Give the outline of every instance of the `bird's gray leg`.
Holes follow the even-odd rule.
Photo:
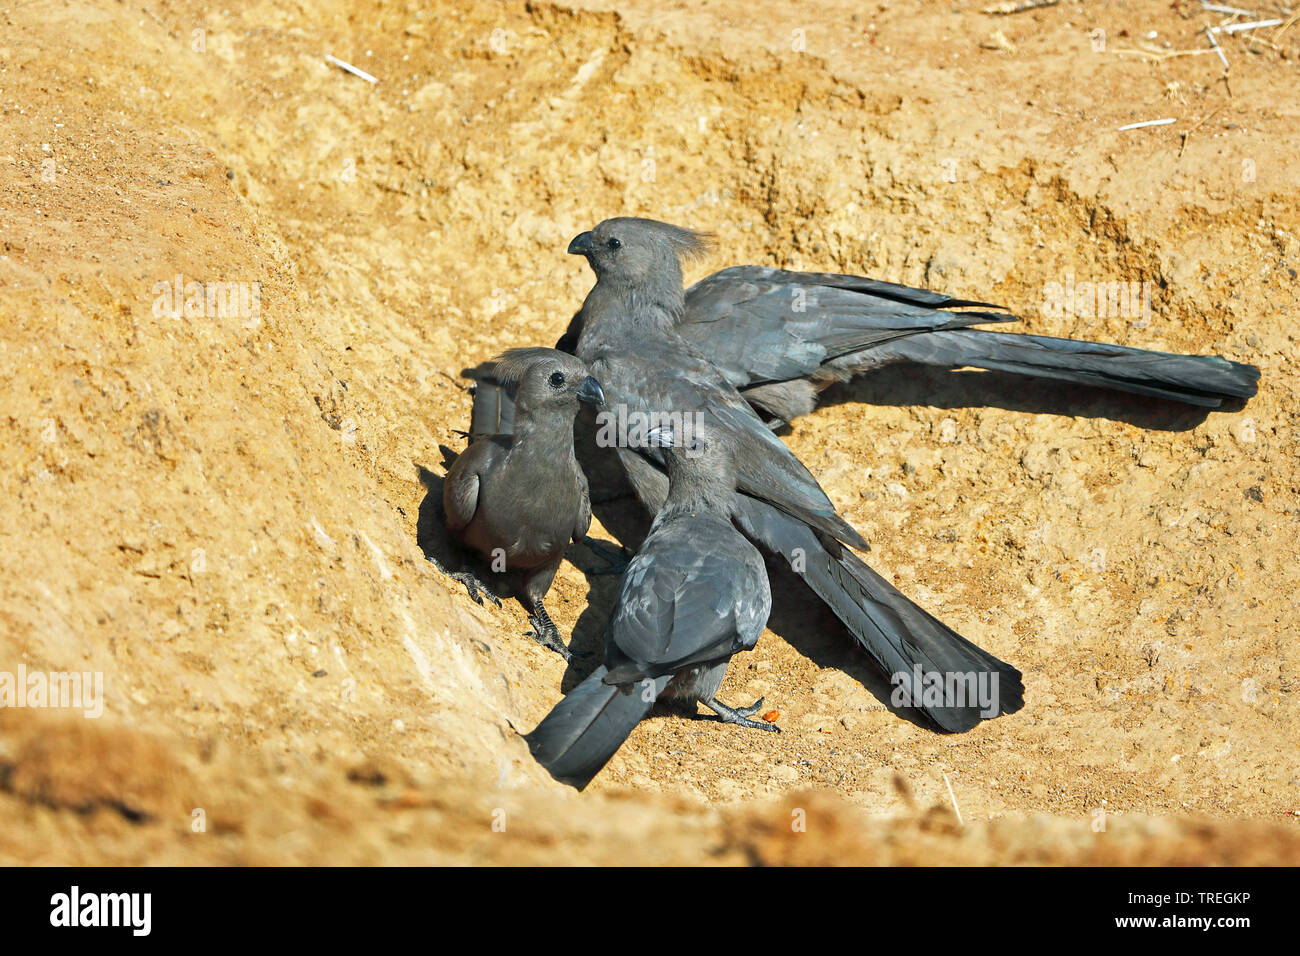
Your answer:
[[[533,604],[533,613],[528,620],[534,629],[529,635],[542,645],[557,652],[568,662],[573,656],[565,644],[556,625],[552,622],[541,600],[536,600]]]
[[[744,708],[734,709],[713,699],[702,702],[717,714],[722,722],[735,724],[746,727],[772,732],[780,732],[780,728],[776,724],[758,720],[751,719],[750,715],[756,712],[763,704],[763,697],[753,704]]]
[[[631,559],[632,555],[627,548],[620,546],[616,549],[602,541],[587,535],[582,538],[582,544],[598,557],[606,562],[606,566],[586,569],[585,573],[596,575],[621,574],[625,571]]]
[[[430,556],[428,560],[440,571],[465,586],[470,598],[478,604],[483,605],[483,594],[493,601],[498,608],[502,607],[502,602],[482,580],[470,569],[452,570],[444,565],[435,558]]]

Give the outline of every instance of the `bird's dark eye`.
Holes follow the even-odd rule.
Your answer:
[[[563,387],[566,381],[563,372],[555,371],[549,376],[549,383],[552,387],[557,389]]]
[[[607,245],[612,249],[618,250],[617,249],[621,248],[622,244],[620,240],[616,237],[611,237],[608,241]]]

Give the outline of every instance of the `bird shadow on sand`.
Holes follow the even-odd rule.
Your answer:
[[[1245,408],[1246,400],[1226,398],[1219,408],[1204,408],[1169,400],[992,371],[940,369],[911,364],[898,364],[863,374],[848,382],[831,385],[820,397],[819,406],[834,406],[848,403],[900,407],[914,406],[947,409],[990,407],[1032,414],[1049,414],[1120,421],[1149,430],[1180,432],[1189,430],[1204,422],[1211,412],[1231,413]]]
[[[861,684],[887,711],[924,729],[937,730],[936,726],[915,709],[898,707],[891,700],[894,688],[878,665],[866,655],[852,634],[788,565],[782,558],[768,557],[766,562],[773,596],[773,608],[768,625],[770,630],[819,667],[839,670]],[[779,693],[781,688],[773,687],[773,693]]]
[[[606,627],[619,591],[622,575],[614,573],[600,573],[603,559],[582,545],[572,545],[566,558],[584,573],[588,587],[586,607],[580,613],[569,638],[569,646],[574,655],[563,677],[561,688],[566,694],[604,660]],[[650,525],[637,501],[628,496],[593,502],[593,512],[613,539],[630,553],[636,553]]]
[[[462,555],[456,548],[447,531],[442,501],[444,478],[447,470],[458,456],[447,448],[439,446],[444,457],[442,476],[419,464],[415,464],[417,475],[427,493],[420,503],[417,516],[417,543],[425,557],[443,568],[456,568],[462,560]]]

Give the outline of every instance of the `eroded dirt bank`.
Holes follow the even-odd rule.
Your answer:
[[[0,670],[102,673],[105,712],[0,709],[0,860],[7,862],[1295,862],[1300,859],[1297,682],[1296,269],[1300,268],[1296,80],[1300,24],[1269,47],[1231,40],[1228,83],[1215,56],[1162,56],[1201,47],[1208,16],[1154,2],[988,17],[977,4],[774,3],[390,4],[306,3],[25,3],[0,12],[0,378],[4,383]],[[419,469],[441,474],[441,444],[458,450],[470,403],[460,371],[509,345],[553,342],[592,280],[564,248],[572,234],[614,214],[648,215],[716,232],[721,249],[697,274],[740,261],[861,273],[1007,303],[1036,331],[1226,356],[1262,367],[1262,391],[1245,409],[1212,413],[981,374],[890,370],[844,388],[785,438],[874,547],[869,560],[908,594],[1026,673],[1027,708],[961,737],[942,737],[891,716],[861,681],[868,671],[834,626],[789,588],[759,648],[734,663],[725,693],[766,696],[787,731],[778,737],[666,716],[647,721],[581,798],[539,774],[518,737],[555,701],[565,666],[530,640],[519,608],[480,610],[423,559],[428,509]],[[615,585],[565,564],[551,611],[580,644],[596,643]],[[1150,282],[1149,314],[1044,309],[1045,289],[1063,282]],[[250,308],[169,310],[176,278],[243,291]],[[329,52],[376,75],[374,86],[324,63]],[[1165,116],[1176,124],[1122,133],[1117,126]]]

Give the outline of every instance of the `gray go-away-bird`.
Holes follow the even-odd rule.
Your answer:
[[[970,367],[1134,393],[1217,409],[1225,399],[1246,399],[1256,394],[1259,369],[1216,356],[1190,356],[1087,341],[976,329],[970,326],[1018,320],[1001,306],[851,275],[795,272],[759,266],[736,266],[715,273],[687,288],[677,308],[673,326],[683,339],[700,349],[742,395],[774,424],[786,423],[814,409],[819,392],[829,385],[887,365],[909,362],[945,368]],[[617,252],[606,245],[620,233],[697,236],[697,240],[676,246],[679,254],[697,251],[699,235],[651,220],[625,218],[608,220],[574,240],[569,252],[612,261]],[[575,353],[586,315],[580,310],[556,347]]]
[[[774,427],[811,412],[826,386],[882,367],[908,362],[944,368],[970,367],[1151,396],[1207,408],[1219,408],[1225,399],[1246,399],[1256,394],[1259,369],[1215,356],[1191,356],[1072,339],[976,329],[976,325],[1017,321],[1001,306],[853,275],[796,272],[760,266],[735,266],[713,273],[686,289],[675,309],[674,326],[680,337],[702,351],[752,406]],[[508,396],[489,379],[480,386],[473,411],[471,434],[508,433],[514,408]],[[574,240],[569,251],[579,254],[600,230],[614,238],[613,231],[693,235],[697,240],[677,245],[674,258],[700,248],[700,235],[652,220],[624,218],[608,220]],[[587,312],[580,309],[556,347],[574,354]]]
[[[443,505],[448,529],[458,541],[482,555],[492,569],[510,584],[529,612],[535,640],[569,658],[569,652],[543,603],[570,541],[583,540],[592,519],[587,480],[574,455],[574,421],[581,402],[600,407],[605,399],[600,385],[579,358],[546,348],[520,348],[506,352],[494,362],[498,380],[514,391],[513,433],[478,437],[453,463],[443,485]],[[470,568],[447,572],[465,585],[472,599],[481,604],[483,591],[500,606],[500,602]]]
[[[658,427],[650,430],[646,440],[662,449],[668,473],[668,492],[644,542],[627,567],[607,630],[604,663],[560,701],[526,739],[533,755],[556,779],[582,789],[608,761],[657,701],[696,711],[697,701],[714,711],[723,722],[770,731],[778,727],[751,717],[762,706],[762,699],[747,707],[732,708],[715,699],[732,655],[754,647],[765,626],[772,603],[762,555],[733,527],[737,458],[725,432]]]

